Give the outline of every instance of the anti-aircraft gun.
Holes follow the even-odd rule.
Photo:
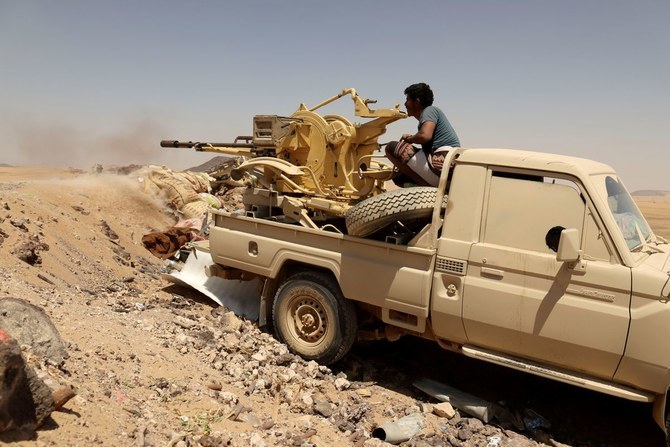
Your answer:
[[[315,222],[344,217],[348,209],[360,201],[386,191],[383,184],[394,176],[393,166],[381,160],[383,155],[373,155],[380,147],[378,139],[385,131],[388,124],[408,116],[397,105],[390,109],[370,109],[368,105],[377,101],[361,98],[352,87],[310,108],[303,104],[290,116],[258,115],[253,117],[253,136],[237,136],[233,143],[183,142],[172,140],[161,140],[161,147],[192,148],[198,151],[212,152],[243,157],[241,164],[231,172],[235,180],[246,179],[249,186],[243,198],[246,210],[257,217],[267,217],[280,214],[307,227],[319,228]],[[320,115],[315,111],[347,95],[352,95],[355,116],[373,119],[361,124],[354,124],[340,115]]]

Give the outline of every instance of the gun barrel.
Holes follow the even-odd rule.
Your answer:
[[[160,146],[166,148],[192,148],[199,143],[189,142],[181,142],[177,140],[163,140],[160,142]]]
[[[225,147],[230,148],[247,148],[251,149],[257,147],[253,144],[249,143],[225,143],[203,142],[191,142],[193,141],[184,142],[176,140],[163,140],[160,142],[160,146],[166,148],[194,148],[197,150],[201,150],[208,147],[219,148]]]

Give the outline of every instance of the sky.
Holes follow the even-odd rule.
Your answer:
[[[0,162],[14,165],[90,167],[97,163],[129,164],[142,163],[162,164],[178,169],[198,165],[213,156],[184,149],[163,149],[158,145],[161,139],[226,142],[251,133],[254,114],[291,115],[302,102],[310,107],[348,88],[355,87],[361,96],[377,100],[376,108],[388,108],[404,103],[403,89],[412,83],[425,82],[435,91],[435,104],[445,112],[464,147],[514,148],[596,159],[615,168],[631,191],[646,189],[670,190],[670,0],[483,0],[399,1],[393,0],[189,1],[0,0]],[[391,124],[379,141],[383,143],[415,131],[417,122],[411,118]],[[354,119],[351,100],[344,98],[321,110]]]

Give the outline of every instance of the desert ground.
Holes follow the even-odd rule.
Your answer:
[[[171,227],[178,220],[160,197],[147,193],[139,174],[98,173],[67,169],[0,167],[0,297],[19,297],[43,309],[53,322],[67,346],[69,357],[59,367],[36,360],[33,366],[52,382],[73,387],[77,395],[58,411],[35,433],[0,432],[0,443],[18,446],[322,446],[380,446],[386,443],[369,437],[374,428],[408,414],[419,413],[425,426],[403,446],[524,446],[547,445],[605,446],[664,445],[663,436],[651,419],[651,408],[464,359],[416,339],[403,338],[398,342],[359,343],[345,359],[329,368],[297,358],[252,321],[242,320],[195,291],[172,285],[159,277],[164,262],[152,256],[141,244],[142,235]],[[423,374],[493,401],[520,415],[541,415],[539,426],[529,428],[508,421],[485,424],[461,411],[452,418],[439,416],[432,410],[438,402],[410,385]],[[670,240],[670,195],[635,197],[656,233]]]

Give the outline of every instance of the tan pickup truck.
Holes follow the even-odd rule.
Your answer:
[[[268,213],[233,214],[217,211],[210,232],[210,253],[218,268],[211,270],[221,276],[254,276],[263,279],[260,322],[271,321],[279,338],[300,356],[330,364],[345,355],[361,330],[392,338],[410,334],[435,340],[441,346],[475,358],[631,400],[653,403],[654,420],[666,430],[667,413],[666,400],[670,378],[670,272],[670,244],[653,233],[612,167],[593,161],[549,154],[499,149],[459,149],[450,151],[438,188],[433,188],[427,214],[423,203],[413,215],[412,205],[426,199],[426,188],[406,188],[385,193],[362,202],[349,212],[356,236],[339,225],[328,224],[318,229],[304,227]],[[374,236],[392,220],[398,228],[416,228],[410,232],[386,232],[383,239]],[[405,211],[395,216],[384,211],[385,204],[396,202]],[[377,326],[366,327],[358,323],[376,318]]]

